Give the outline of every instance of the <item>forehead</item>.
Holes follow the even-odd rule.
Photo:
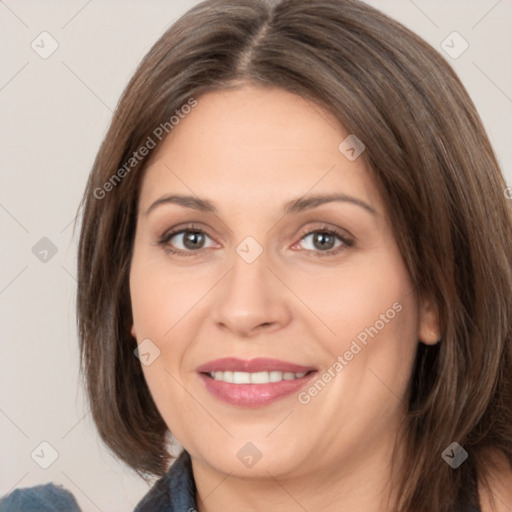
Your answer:
[[[210,92],[199,98],[197,106],[181,119],[153,156],[146,170],[141,193],[141,201],[146,202],[165,192],[178,191],[209,197],[218,197],[219,201],[244,201],[248,204],[263,199],[269,204],[274,200],[280,204],[288,197],[298,197],[310,192],[319,193],[349,193],[369,202],[378,203],[379,199],[362,157],[350,162],[338,147],[349,135],[333,114],[306,99],[281,89],[245,86],[239,89]]]

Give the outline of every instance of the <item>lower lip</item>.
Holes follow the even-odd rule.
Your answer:
[[[208,391],[217,398],[231,405],[251,408],[255,408],[265,406],[277,401],[299,391],[317,372],[311,372],[301,378],[292,380],[286,380],[265,384],[235,384],[222,381],[218,381],[204,374],[198,374],[205,384]]]

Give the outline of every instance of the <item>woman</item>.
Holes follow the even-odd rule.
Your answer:
[[[102,439],[118,457],[142,475],[161,477],[135,510],[233,510],[416,511],[506,511],[512,506],[512,272],[512,218],[503,177],[474,106],[454,72],[433,49],[394,20],[356,0],[283,1],[209,0],[192,9],[164,34],[146,56],[125,91],[91,173],[83,203],[83,222],[79,245],[78,312],[83,368],[93,416]],[[169,470],[171,434],[185,449]]]

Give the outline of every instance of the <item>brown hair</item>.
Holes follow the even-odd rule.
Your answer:
[[[470,482],[474,470],[485,475],[488,449],[500,451],[512,465],[512,214],[504,194],[506,185],[478,114],[462,84],[445,60],[419,37],[385,15],[357,0],[276,1],[238,0],[210,0],[195,6],[163,35],[144,58],[122,96],[94,164],[82,202],[83,220],[79,242],[77,308],[82,367],[94,421],[103,440],[117,456],[142,475],[163,475],[171,461],[166,449],[168,430],[153,401],[134,351],[136,343],[130,333],[132,319],[128,279],[135,231],[138,193],[148,156],[132,161],[133,155],[175,111],[205,92],[247,83],[280,87],[310,99],[334,113],[350,134],[354,134],[367,146],[364,155],[386,204],[398,245],[419,295],[433,299],[440,309],[443,341],[433,347],[420,344],[410,385],[409,411],[404,423],[406,452],[405,473],[398,511],[448,511]],[[469,460],[454,471],[443,460],[440,453],[455,440],[469,453]]]

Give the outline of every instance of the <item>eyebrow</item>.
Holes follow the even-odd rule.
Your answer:
[[[334,202],[347,202],[359,206],[373,215],[378,215],[375,209],[365,202],[357,198],[344,194],[333,194],[329,195],[315,195],[307,197],[303,197],[287,202],[284,206],[284,213],[287,214],[297,213],[314,208],[327,203]],[[146,216],[157,207],[164,204],[174,204],[207,213],[217,214],[218,210],[210,200],[188,195],[183,195],[173,194],[163,196],[152,203],[145,213]]]

